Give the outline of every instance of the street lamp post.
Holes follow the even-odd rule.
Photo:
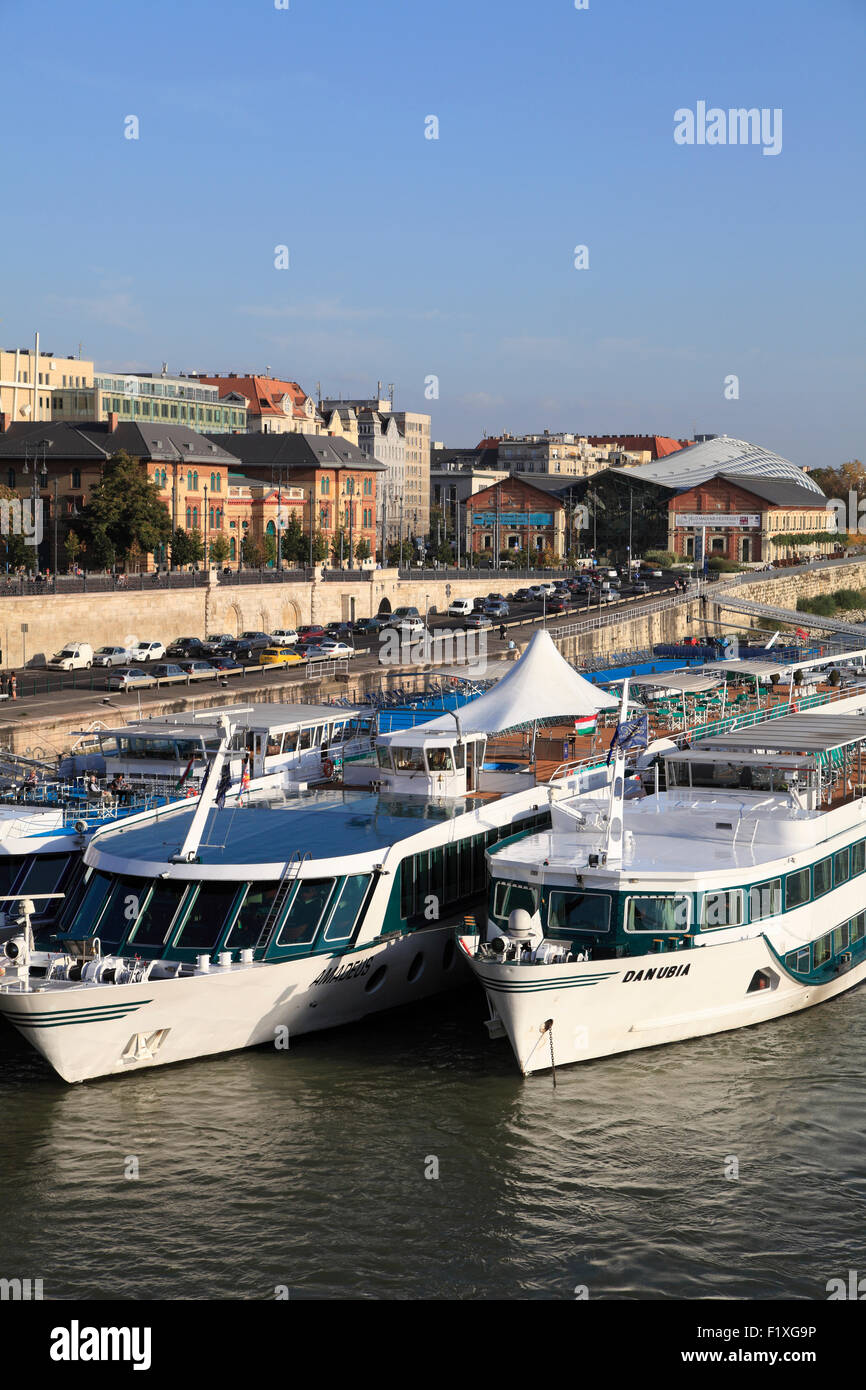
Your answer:
[[[203,562],[206,569],[208,562],[208,489],[206,483],[203,487],[204,504],[203,513],[203,530],[204,552]]]

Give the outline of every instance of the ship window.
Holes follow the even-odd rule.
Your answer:
[[[346,879],[331,918],[323,934],[323,941],[327,942],[346,941],[351,937],[355,922],[371,881],[370,875],[354,875]]]
[[[743,890],[732,890],[703,894],[700,925],[703,929],[710,929],[742,925],[744,918]]]
[[[458,743],[454,749],[455,765],[456,770],[463,770],[465,763],[465,745],[462,743]]]
[[[299,747],[301,751],[307,750],[311,748],[313,739],[313,731],[311,727],[303,727],[300,731]]]
[[[451,772],[453,768],[451,753],[449,749],[436,749],[432,748],[427,751],[427,762],[429,771],[434,772]]]
[[[556,934],[566,935],[578,932],[608,932],[610,924],[610,898],[608,894],[554,891],[550,895],[546,935],[556,938]]]
[[[94,934],[98,935],[103,947],[116,948],[134,925],[140,913],[141,905],[145,898],[149,887],[149,881],[128,876],[120,876],[113,879],[109,896],[104,910],[99,918]]]
[[[829,891],[832,886],[832,879],[831,858],[827,857],[813,865],[813,896],[817,898]]]
[[[278,884],[272,881],[261,881],[250,884],[236,919],[225,941],[225,948],[230,949],[255,948],[274,900]]]
[[[334,879],[328,879],[301,879],[296,890],[287,916],[280,931],[277,944],[281,946],[294,946],[311,942],[326,908],[334,887]]]
[[[169,929],[188,887],[186,883],[157,882],[153,887],[151,894],[137,923],[130,936],[136,946],[149,946],[162,945],[167,938]]]
[[[421,772],[425,770],[423,748],[408,746],[406,747],[392,747],[395,771],[402,771]]]
[[[750,888],[749,893],[750,920],[754,922],[778,914],[781,910],[781,882],[778,878],[767,882],[754,885]]]
[[[627,900],[625,920],[626,931],[638,932],[657,931],[687,931],[689,926],[690,906],[690,898],[684,895],[671,895],[654,897],[633,897]]]
[[[18,858],[7,856],[0,860],[0,897],[11,892],[16,875],[21,867],[22,861]]]
[[[175,946],[196,949],[211,949],[216,946],[237,896],[238,884],[223,881],[202,884],[184,924],[175,942]]]
[[[379,767],[390,771],[392,766],[390,748],[385,746],[377,746],[376,753]]]
[[[866,933],[866,913],[859,913],[850,920],[850,940],[852,944],[857,941],[862,939]]]
[[[800,871],[790,874],[786,878],[786,906],[788,910],[808,902],[810,898],[810,870],[806,868]]]
[[[31,858],[28,866],[17,886],[17,893],[36,896],[56,892],[70,861],[68,856],[49,856],[39,855]],[[59,907],[59,901],[43,900],[34,904],[36,916],[53,915]]]
[[[499,919],[507,920],[511,913],[518,909],[523,909],[533,915],[538,907],[538,890],[529,885],[510,883],[499,881],[495,883],[493,916]]]
[[[849,924],[846,922],[835,929],[833,937],[834,954],[838,954],[849,946]]]
[[[67,929],[69,935],[76,939],[86,938],[92,934],[94,925],[105,902],[111,881],[109,876],[103,873],[94,873],[89,883],[80,909]]]
[[[832,950],[832,933],[828,933],[813,944],[813,967],[817,968],[827,962],[830,958]]]
[[[866,867],[866,840],[861,840],[852,846],[851,851],[851,871],[853,877],[863,872]]]
[[[786,965],[789,970],[801,973],[808,973],[810,969],[810,951],[809,946],[790,953],[786,957]]]
[[[297,752],[298,742],[298,730],[288,730],[283,733],[281,752],[284,754],[293,754]]]
[[[834,863],[834,881],[836,885],[844,883],[849,877],[849,852],[847,847],[833,855]]]

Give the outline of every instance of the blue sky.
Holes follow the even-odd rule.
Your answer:
[[[0,62],[5,114],[0,343],[23,347],[38,327],[44,348],[92,357],[105,370],[272,371],[329,394],[370,394],[377,380],[395,383],[398,407],[430,410],[434,437],[452,445],[476,443],[484,432],[572,429],[582,432],[728,433],[756,441],[810,467],[864,456],[864,127],[861,92],[866,40],[866,0],[729,0],[722,6],[684,0],[593,0],[580,12],[571,0],[291,0],[287,11],[268,0],[150,0],[147,6],[0,0]],[[707,106],[783,109],[783,150],[774,158],[755,146],[677,146],[673,112]],[[425,404],[424,379],[438,376],[440,397]],[[140,139],[124,139],[126,116],[139,117]],[[278,245],[289,246],[290,269],[273,268]],[[576,245],[589,248],[589,269],[574,269]],[[423,138],[428,115],[439,119],[439,140]],[[739,378],[739,399],[725,399],[725,378]]]

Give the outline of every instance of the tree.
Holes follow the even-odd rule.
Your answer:
[[[222,534],[217,534],[210,543],[209,548],[209,557],[211,562],[217,565],[223,565],[228,558],[230,551],[229,540]]]
[[[13,569],[18,567],[35,568],[37,563],[37,548],[26,543],[22,534],[11,527],[6,534],[0,533],[0,565]],[[0,485],[0,498],[10,502],[21,501],[20,495],[6,485]]]
[[[153,553],[168,540],[171,533],[171,521],[167,507],[160,497],[157,485],[149,480],[142,466],[125,452],[121,450],[106,463],[100,483],[92,490],[89,501],[82,511],[79,524],[89,554],[109,564],[117,558],[124,560],[136,545],[142,553]]]
[[[76,532],[70,529],[67,532],[64,543],[68,564],[74,567],[77,557],[81,550],[81,541]]]
[[[314,563],[320,563],[327,558],[329,546],[327,537],[325,532],[321,530],[316,530],[313,540],[312,554]]]
[[[263,550],[251,532],[247,531],[243,536],[241,544],[241,558],[245,566],[252,568],[261,568],[263,560]]]
[[[368,560],[371,554],[371,547],[369,542],[365,537],[357,542],[355,549],[355,558],[360,562]]]
[[[413,547],[406,539],[398,543],[390,543],[387,548],[387,564],[392,567],[410,564],[413,557]]]
[[[204,543],[202,534],[199,530],[194,528],[188,532],[188,538],[191,549],[191,562],[198,565],[204,558]]]
[[[351,559],[351,552],[347,533],[341,528],[333,533],[330,544],[330,550],[333,563],[337,565],[345,564],[346,560]]]
[[[193,562],[193,548],[191,544],[189,534],[182,528],[178,527],[172,534],[170,542],[171,562],[174,567],[183,568]]]
[[[266,533],[263,538],[261,545],[262,561],[262,565],[267,566],[273,566],[276,560],[277,546],[276,537],[270,533]]]
[[[308,555],[309,547],[309,541],[304,532],[300,517],[296,512],[292,512],[282,534],[281,549],[283,559],[295,565],[303,564]]]

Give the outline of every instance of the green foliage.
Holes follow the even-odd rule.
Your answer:
[[[209,542],[209,557],[211,562],[217,565],[223,565],[228,558],[230,551],[229,539],[224,535],[219,533]]]
[[[835,599],[829,593],[810,598],[797,598],[797,612],[812,613],[816,615],[830,617],[834,616],[837,610]]]
[[[369,542],[366,538],[362,538],[355,546],[355,558],[361,562],[368,560],[371,555],[371,547]]]
[[[673,552],[662,550],[647,550],[642,557],[645,563],[654,567],[661,568],[670,568],[677,562],[678,558]]]
[[[325,532],[320,529],[315,531],[313,539],[313,563],[320,563],[327,558],[329,546],[327,536]]]
[[[171,523],[168,509],[160,498],[156,484],[150,481],[141,464],[122,451],[110,459],[104,467],[102,480],[92,491],[78,522],[89,558],[109,565],[117,559],[124,560],[136,545],[141,552],[152,553],[168,541],[171,533]]]
[[[243,536],[241,543],[241,558],[244,565],[251,568],[262,568],[264,556],[262,548],[251,532],[247,531]]]
[[[309,550],[309,539],[304,531],[300,517],[296,511],[292,511],[287,524],[283,531],[281,544],[282,558],[286,561],[295,566],[303,565],[308,558]]]
[[[866,591],[849,588],[844,588],[834,592],[832,596],[836,602],[838,608],[845,610],[866,608]]]
[[[714,556],[708,559],[708,569],[719,572],[741,572],[745,567],[724,557]]]
[[[332,562],[335,566],[340,566],[341,562],[345,565],[351,557],[351,551],[347,532],[341,528],[333,533],[330,544],[330,550]]]
[[[276,563],[277,545],[276,536],[266,532],[261,543],[262,560],[264,566],[272,566]]]

